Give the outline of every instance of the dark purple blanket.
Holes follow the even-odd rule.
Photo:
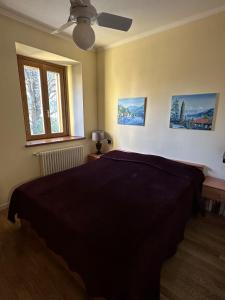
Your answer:
[[[68,264],[71,270],[80,274],[84,281],[88,292],[90,296],[104,297],[108,300],[159,300],[160,280],[160,270],[163,261],[175,253],[177,245],[182,239],[186,222],[190,218],[193,208],[197,210],[200,202],[201,188],[204,177],[201,171],[196,168],[172,161],[161,157],[116,151],[111,151],[98,160],[70,170],[38,179],[23,185],[16,189],[12,196],[9,211],[9,220],[15,222],[15,215],[30,222],[33,227],[46,242],[51,249],[62,256]]]

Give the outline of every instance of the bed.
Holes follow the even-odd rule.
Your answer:
[[[78,273],[84,281],[88,294],[93,297],[104,297],[108,300],[158,300],[160,296],[160,272],[162,264],[165,260],[175,254],[178,244],[183,238],[185,225],[193,213],[197,213],[201,206],[201,192],[204,176],[200,169],[157,156],[117,151],[112,151],[102,156],[99,160],[59,173],[34,180],[19,187],[14,191],[11,198],[8,217],[10,221],[15,222],[15,217],[28,221],[41,238],[45,240],[48,247],[57,254],[63,257],[71,271]]]

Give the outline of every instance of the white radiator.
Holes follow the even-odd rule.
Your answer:
[[[73,147],[54,150],[42,152],[35,154],[39,157],[41,169],[41,175],[44,176],[55,173],[75,167],[76,167],[84,163],[84,147],[82,146],[76,146],[78,147]]]

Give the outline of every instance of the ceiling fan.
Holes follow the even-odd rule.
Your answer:
[[[70,0],[71,5],[69,18],[66,24],[63,25],[58,29],[51,33],[56,34],[66,29],[74,24],[76,24],[73,31],[73,39],[75,43],[80,49],[87,50],[92,48],[95,42],[95,35],[94,31],[91,26],[96,22],[99,26],[106,27],[118,30],[124,31],[128,31],[132,24],[132,19],[127,18],[120,16],[104,12],[98,14],[96,9],[92,4],[91,6],[90,0]]]

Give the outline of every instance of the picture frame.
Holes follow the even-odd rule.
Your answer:
[[[171,104],[170,119],[170,128],[175,129],[184,129],[201,130],[205,130],[209,131],[214,129],[218,93],[208,93],[206,94],[179,95],[172,96]]]
[[[135,98],[123,98],[118,100],[118,112],[117,121],[119,125],[126,125],[141,126],[145,126],[146,105],[147,99],[146,97],[139,97]]]

